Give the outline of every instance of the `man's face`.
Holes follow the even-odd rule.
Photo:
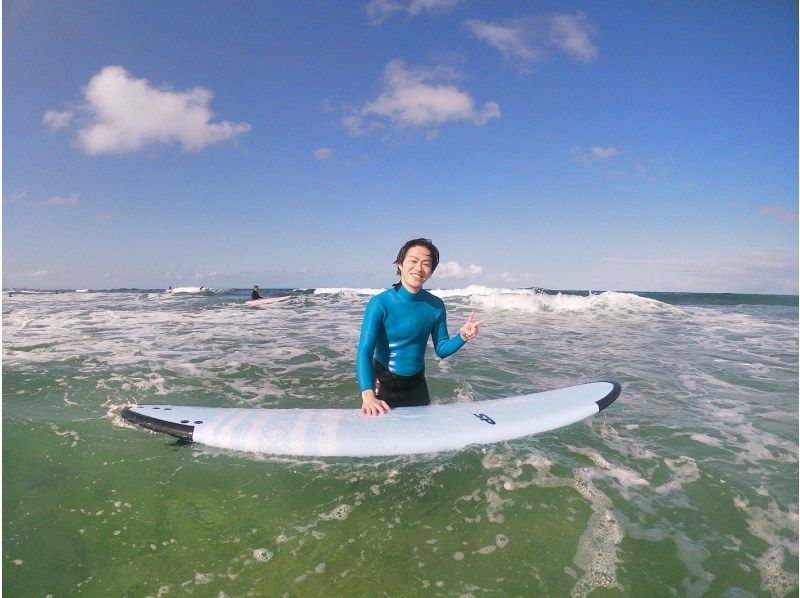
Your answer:
[[[408,250],[402,263],[398,265],[401,272],[401,281],[408,290],[415,293],[420,290],[422,286],[431,275],[433,270],[431,252],[425,246],[413,246]]]

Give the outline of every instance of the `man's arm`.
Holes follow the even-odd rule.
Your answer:
[[[441,312],[432,331],[432,337],[435,351],[438,357],[443,358],[448,357],[460,349],[467,342],[462,336],[458,335],[450,338],[448,333],[445,308],[442,306]]]
[[[361,412],[368,415],[378,415],[389,411],[389,406],[383,401],[377,398],[373,388],[374,374],[372,363],[379,331],[384,319],[384,311],[378,298],[374,297],[368,304],[365,310],[357,351],[356,366],[356,373],[361,393],[362,403]]]
[[[474,312],[470,314],[465,325],[461,327],[459,334],[450,339],[448,336],[445,308],[442,308],[442,312],[432,334],[434,342],[434,347],[437,354],[441,359],[450,356],[462,347],[466,342],[474,339],[479,334],[479,327],[485,323],[483,320],[476,322],[474,320]]]

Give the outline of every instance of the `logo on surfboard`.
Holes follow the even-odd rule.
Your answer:
[[[492,425],[495,425],[496,423],[493,419],[486,415],[482,413],[473,413],[477,418]]]

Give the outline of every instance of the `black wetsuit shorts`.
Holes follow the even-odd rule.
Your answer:
[[[424,369],[411,376],[402,376],[392,373],[375,360],[373,360],[374,386],[377,398],[386,402],[391,408],[409,406],[422,406],[430,404],[430,397],[424,373]]]

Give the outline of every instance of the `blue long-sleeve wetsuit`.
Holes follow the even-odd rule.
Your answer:
[[[372,389],[374,384],[373,359],[392,373],[401,376],[412,376],[424,370],[424,359],[428,336],[432,337],[436,354],[441,358],[446,358],[461,348],[466,343],[459,334],[449,339],[447,328],[445,306],[441,299],[424,290],[413,294],[400,285],[398,289],[391,288],[374,297],[369,301],[365,311],[357,353],[356,370],[360,391]]]

